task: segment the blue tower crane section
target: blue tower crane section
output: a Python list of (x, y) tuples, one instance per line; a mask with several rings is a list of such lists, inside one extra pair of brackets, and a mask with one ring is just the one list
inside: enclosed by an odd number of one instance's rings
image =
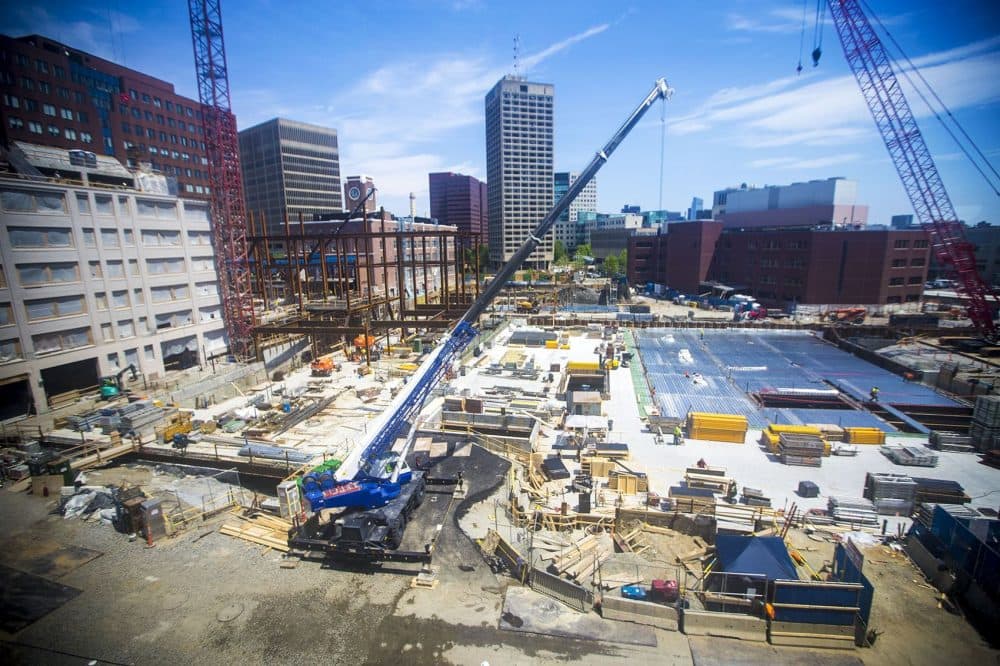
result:
[[(405, 459), (416, 432), (415, 422), (427, 398), (459, 356), (476, 335), (475, 323), (513, 275), (551, 229), (558, 218), (595, 175), (655, 101), (669, 99), (673, 91), (662, 78), (656, 81), (652, 89), (587, 166), (573, 184), (529, 235), (517, 252), (504, 265), (454, 327), (430, 353), (386, 410), (367, 429), (366, 440), (356, 447), (334, 474), (311, 473), (304, 476), (302, 484), (305, 496), (314, 512), (323, 508), (346, 507), (367, 510), (385, 506), (403, 494), (403, 488), (417, 477), (408, 467)], [(407, 443), (402, 452), (392, 452), (393, 443), (409, 429)]]

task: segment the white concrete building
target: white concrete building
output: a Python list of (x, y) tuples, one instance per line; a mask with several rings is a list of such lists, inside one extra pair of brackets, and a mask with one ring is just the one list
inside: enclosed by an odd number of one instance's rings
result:
[[(554, 85), (534, 83), (518, 77), (504, 76), (485, 97), (488, 218), (488, 234), (491, 263), (498, 266), (510, 259), (520, 248), (528, 236), (553, 206), (553, 113)], [(553, 258), (554, 237), (548, 233), (525, 263), (528, 268), (547, 269)]]
[(160, 378), (169, 370), (193, 366), (227, 349), (217, 279), (207, 203), (129, 189), (65, 184), (50, 179), (27, 180), (0, 178), (0, 384), (6, 389), (0, 399), (0, 419), (35, 411), (45, 412), (53, 395), (92, 389), (104, 377), (132, 364), (148, 379)]
[[(571, 256), (578, 244), (586, 243), (587, 231), (578, 221), (579, 212), (597, 212), (597, 178), (592, 178), (571, 203), (568, 209), (556, 221), (553, 232), (555, 241), (561, 241), (568, 252)], [(555, 172), (554, 177), (554, 198), (553, 205), (564, 195), (580, 175), (576, 172)]]

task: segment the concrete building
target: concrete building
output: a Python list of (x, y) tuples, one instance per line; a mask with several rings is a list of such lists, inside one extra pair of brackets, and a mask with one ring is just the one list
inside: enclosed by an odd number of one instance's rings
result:
[(487, 239), (488, 220), (487, 185), (474, 177), (452, 172), (429, 173), (430, 215), (441, 224), (456, 227), (460, 233), (474, 235), (479, 243), (485, 243)]
[(693, 197), (691, 206), (688, 210), (687, 215), (687, 221), (693, 221), (698, 219), (698, 214), (702, 211), (704, 202), (700, 197)]
[[(579, 223), (579, 212), (597, 212), (597, 181), (594, 177), (580, 192), (570, 204), (569, 208), (557, 220), (554, 230), (555, 240), (561, 241), (566, 249), (571, 255), (578, 245), (586, 243), (586, 233)], [(555, 172), (554, 177), (554, 203), (558, 201), (576, 180), (579, 174), (575, 172)]]
[(900, 215), (894, 215), (891, 217), (890, 226), (895, 229), (906, 229), (914, 226), (914, 216), (911, 214), (902, 214)]
[(7, 145), (16, 140), (38, 145), (81, 150), (114, 157), (123, 164), (133, 167), (146, 160), (152, 168), (170, 178), (171, 193), (193, 199), (207, 199), (210, 191), (200, 105), (198, 101), (176, 94), (172, 84), (100, 58), (43, 36), (33, 35), (15, 38), (0, 34), (0, 93), (4, 97), (0, 112), (0, 139)]
[(839, 177), (822, 180), (816, 180), (783, 186), (750, 187), (744, 184), (739, 187), (716, 191), (713, 196), (712, 218), (723, 221), (726, 228), (749, 228), (791, 226), (857, 227), (867, 224), (868, 207), (856, 204), (857, 192), (857, 182)]
[(297, 223), (301, 214), (306, 221), (320, 215), (343, 211), (337, 134), (336, 130), (282, 118), (275, 118), (239, 132), (239, 144), (245, 197), (248, 214), (253, 214), (259, 226), (262, 217), (271, 230), (283, 230), (286, 217), (292, 223)]
[(657, 283), (695, 294), (702, 283), (710, 280), (720, 282), (750, 294), (767, 305), (782, 306), (792, 303), (815, 304), (899, 304), (918, 302), (926, 279), (930, 250), (923, 230), (855, 229), (805, 229), (749, 230), (726, 229), (721, 221), (700, 221), (670, 225), (669, 232), (652, 238), (638, 237), (631, 239), (629, 250), (629, 277), (634, 284)]
[(53, 395), (96, 388), (101, 378), (133, 364), (148, 379), (161, 378), (167, 371), (196, 365), (227, 349), (206, 203), (119, 187), (114, 190), (95, 184), (68, 185), (45, 179), (32, 181), (0, 178), (2, 225), (0, 251), (0, 381), (6, 388), (0, 401), (0, 418), (46, 411)]
[[(553, 113), (554, 85), (535, 83), (513, 76), (504, 76), (486, 96), (485, 103), (490, 261), (495, 265), (501, 265), (512, 256), (553, 205)], [(553, 236), (549, 233), (524, 264), (527, 268), (547, 269), (553, 258)]]

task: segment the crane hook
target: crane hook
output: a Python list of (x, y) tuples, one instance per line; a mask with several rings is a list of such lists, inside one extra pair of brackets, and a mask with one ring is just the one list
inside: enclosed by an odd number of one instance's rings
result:
[(819, 46), (812, 51), (813, 66), (816, 67), (818, 66), (820, 58), (822, 54), (822, 50)]

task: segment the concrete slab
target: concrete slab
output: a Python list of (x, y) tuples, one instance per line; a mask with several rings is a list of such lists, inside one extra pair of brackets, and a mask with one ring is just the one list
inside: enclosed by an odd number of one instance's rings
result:
[(616, 622), (603, 619), (593, 613), (580, 613), (570, 610), (564, 605), (550, 598), (523, 587), (508, 587), (499, 627), (504, 630), (576, 639), (653, 646), (657, 643), (656, 636), (650, 628), (629, 623)]

